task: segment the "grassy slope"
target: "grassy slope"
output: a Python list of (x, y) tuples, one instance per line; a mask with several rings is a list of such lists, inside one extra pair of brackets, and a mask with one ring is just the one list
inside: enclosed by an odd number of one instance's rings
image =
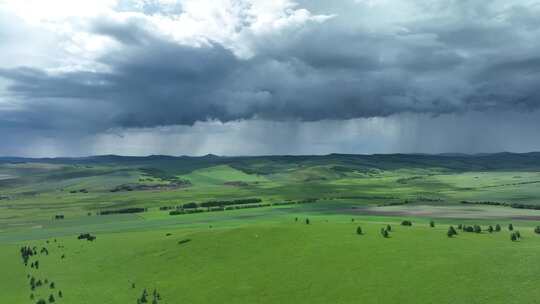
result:
[[(447, 224), (460, 222), (489, 224), (504, 223), (509, 217), (538, 216), (538, 212), (499, 207), (458, 205), (460, 199), (540, 203), (539, 155), (500, 154), (477, 157), (442, 157), (410, 155), (368, 156), (333, 155), (322, 157), (200, 158), (132, 158), (106, 157), (70, 160), (41, 160), (18, 164), (0, 164), (0, 195), (10, 198), (0, 200), (0, 269), (8, 275), (0, 275), (1, 303), (30, 303), (25, 268), (21, 265), (17, 246), (23, 244), (44, 244), (44, 239), (56, 237), (66, 248), (67, 259), (59, 260), (60, 249), (51, 249), (51, 256), (40, 258), (42, 266), (38, 275), (54, 280), (67, 297), (58, 303), (134, 303), (143, 288), (158, 288), (167, 303), (359, 303), (432, 303), (436, 298), (438, 303), (531, 303), (540, 295), (535, 291), (540, 265), (533, 259), (539, 253), (540, 239), (532, 233), (533, 222), (518, 222), (525, 239), (517, 243), (510, 242), (508, 232), (490, 235), (463, 234), (450, 241), (445, 235)], [(323, 198), (319, 203), (299, 206), (252, 209), (171, 217), (156, 207), (188, 202), (258, 196), (267, 202), (314, 197)], [(375, 215), (358, 217), (368, 234), (357, 237), (350, 219), (358, 206), (370, 206), (367, 210), (389, 215), (405, 211), (418, 215), (423, 227), (403, 228), (393, 225), (397, 231), (386, 241), (377, 234), (383, 222), (396, 222), (397, 218)], [(115, 186), (130, 183), (167, 184), (170, 177), (188, 178), (194, 185), (187, 188), (154, 191), (110, 192)], [(150, 212), (136, 215), (86, 216), (102, 208), (122, 208), (129, 206), (149, 206)], [(80, 232), (93, 232), (99, 237), (96, 243), (80, 242), (74, 238)], [(307, 215), (315, 222), (310, 226), (292, 222), (294, 217)], [(411, 206), (374, 207), (380, 203), (411, 201)], [(428, 230), (426, 220), (435, 216), (440, 227)], [(58, 212), (67, 216), (63, 221), (50, 220)], [(156, 175), (150, 179), (142, 169), (153, 169)], [(191, 242), (179, 246), (178, 239), (191, 238)], [(245, 182), (238, 186), (224, 184), (228, 182)], [(69, 193), (84, 188), (89, 193)]]
[[(407, 229), (394, 223), (391, 239), (384, 239), (377, 233), (383, 223), (375, 222), (351, 223), (348, 218), (336, 216), (312, 217), (312, 224), (295, 223), (290, 217), (244, 225), (240, 224), (230, 227), (198, 227), (119, 233), (98, 234), (97, 242), (78, 241), (73, 237), (57, 239), (66, 249), (59, 249), (49, 243), (50, 256), (39, 257), (41, 267), (38, 271), (32, 270), (32, 275), (53, 280), (66, 297), (60, 303), (135, 303), (143, 288), (158, 288), (166, 303), (356, 303), (432, 303), (434, 298), (439, 303), (531, 303), (540, 296), (538, 289), (540, 266), (536, 261), (540, 240), (529, 228), (522, 228), (523, 241), (510, 243), (507, 232), (492, 234), (461, 234), (452, 240), (446, 237), (446, 224), (433, 229), (422, 223)], [(2, 246), (0, 261), (10, 275), (0, 277), (0, 285), (8, 287), (2, 295), (4, 303), (26, 303), (30, 293), (25, 277), (29, 268), (25, 268), (17, 255), (17, 247)], [(354, 230), (359, 223), (364, 228), (365, 236), (355, 235)], [(41, 287), (36, 294), (46, 295), (51, 291)], [(177, 244), (182, 239), (191, 239), (187, 244)], [(31, 244), (47, 245), (42, 241), (35, 241)], [(66, 260), (60, 260), (60, 254), (66, 254)], [(136, 289), (130, 288), (133, 281)]]

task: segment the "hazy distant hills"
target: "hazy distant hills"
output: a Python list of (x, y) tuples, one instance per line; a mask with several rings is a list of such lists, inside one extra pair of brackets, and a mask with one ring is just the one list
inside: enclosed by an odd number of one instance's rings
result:
[(248, 156), (228, 157), (212, 155), (207, 155), (198, 157), (157, 155), (145, 156), (128, 156), (108, 155), (68, 158), (35, 158), (13, 157), (0, 157), (0, 163), (29, 163), (118, 165), (156, 168), (167, 171), (180, 173), (217, 165), (228, 165), (248, 173), (267, 174), (275, 173), (291, 167), (336, 166), (341, 170), (367, 170), (371, 169), (390, 170), (413, 168), (439, 168), (443, 170), (459, 171), (522, 170), (540, 170), (540, 152), (522, 153), (512, 153), (504, 152), (491, 154), (469, 154), (449, 153), (432, 155), (428, 154), (382, 154), (364, 155), (344, 154), (284, 156)]

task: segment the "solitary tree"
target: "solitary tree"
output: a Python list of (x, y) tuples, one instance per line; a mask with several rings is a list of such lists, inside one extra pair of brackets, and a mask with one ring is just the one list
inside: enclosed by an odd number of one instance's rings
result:
[(513, 231), (514, 229), (513, 225), (511, 223), (508, 225), (508, 229), (509, 231)]
[(362, 228), (359, 226), (358, 225), (356, 232), (358, 235), (362, 235), (363, 233)]
[(536, 226), (534, 230), (534, 231), (536, 234), (540, 234), (540, 226)]
[(387, 225), (386, 228), (386, 229), (388, 232), (392, 231), (392, 229), (391, 225)]
[(389, 231), (384, 228), (381, 228), (381, 234), (384, 238), (388, 238), (389, 236)]
[(431, 228), (435, 227), (435, 223), (432, 219), (429, 224)]
[(491, 233), (495, 230), (493, 228), (490, 224), (488, 227), (488, 232)]
[(516, 236), (519, 240), (521, 237), (520, 232), (519, 231), (515, 231)]
[(309, 217), (308, 219), (307, 217), (305, 223), (309, 225), (310, 223)]
[(496, 232), (500, 232), (501, 230), (501, 226), (498, 224), (496, 224), (495, 229)]
[(515, 233), (511, 233), (511, 237), (510, 235), (511, 241), (517, 241), (517, 237)]
[(54, 303), (55, 302), (55, 298), (54, 295), (50, 294), (52, 295), (50, 295), (48, 301), (49, 299), (49, 303)]
[(447, 232), (447, 236), (450, 237), (454, 237), (452, 236), (457, 235), (457, 231), (455, 230), (453, 226), (450, 226)]

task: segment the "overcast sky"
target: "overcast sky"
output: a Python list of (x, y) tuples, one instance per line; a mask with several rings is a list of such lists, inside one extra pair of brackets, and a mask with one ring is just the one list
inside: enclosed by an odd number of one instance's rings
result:
[(77, 156), (102, 154), (147, 155), (151, 154), (200, 155), (210, 153), (225, 155), (360, 153), (526, 152), (540, 149), (540, 1), (474, 0), (50, 0), (0, 0), (0, 155), (27, 156)]

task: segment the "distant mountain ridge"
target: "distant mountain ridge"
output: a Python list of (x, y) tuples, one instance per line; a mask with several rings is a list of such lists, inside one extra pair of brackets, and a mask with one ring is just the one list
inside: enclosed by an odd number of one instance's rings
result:
[(43, 163), (72, 165), (76, 164), (97, 165), (112, 165), (135, 166), (143, 168), (153, 168), (173, 173), (183, 173), (202, 168), (220, 165), (227, 165), (251, 174), (267, 174), (276, 173), (287, 168), (324, 166), (329, 167), (336, 166), (353, 170), (363, 171), (375, 169), (386, 170), (393, 170), (411, 168), (439, 168), (443, 170), (457, 171), (524, 170), (540, 170), (540, 152), (518, 153), (503, 152), (490, 154), (465, 154), (455, 153), (433, 154), (345, 154), (311, 155), (280, 155), (258, 156), (219, 156), (210, 154), (203, 156), (173, 156), (165, 155), (133, 156), (103, 155), (83, 157), (35, 158), (15, 157), (0, 157), (0, 164), (13, 163)]

